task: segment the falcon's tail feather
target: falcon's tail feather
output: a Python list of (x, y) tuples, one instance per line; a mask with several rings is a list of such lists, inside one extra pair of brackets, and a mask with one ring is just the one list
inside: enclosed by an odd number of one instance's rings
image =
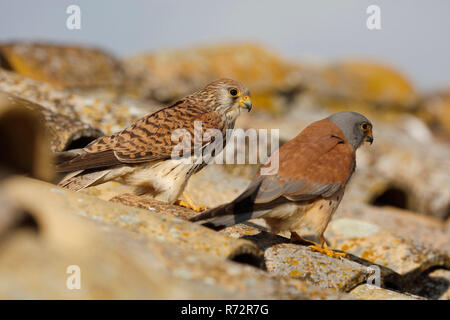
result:
[(255, 195), (259, 189), (260, 185), (259, 179), (252, 182), (243, 193), (242, 193), (235, 199), (232, 202), (225, 204), (219, 206), (205, 211), (190, 219), (191, 222), (195, 222), (212, 218), (218, 216), (229, 215), (235, 213), (238, 208), (239, 204), (244, 202), (252, 202), (252, 195)]
[(255, 204), (253, 200), (257, 193), (261, 184), (260, 183), (260, 179), (255, 179), (242, 194), (233, 201), (208, 210), (197, 215), (190, 219), (191, 222), (195, 222), (207, 220), (201, 224), (212, 229), (219, 230), (232, 225), (247, 221), (247, 220), (256, 218), (268, 211), (263, 208), (267, 204)]
[(57, 152), (55, 154), (55, 165), (60, 165), (65, 162), (73, 159), (78, 156), (84, 152), (83, 149), (72, 149), (72, 150)]
[(107, 174), (110, 170), (97, 171), (85, 173), (84, 174), (85, 170), (81, 170), (74, 172), (70, 173), (63, 178), (58, 184), (58, 186), (77, 192), (90, 186), (92, 186)]
[(96, 152), (87, 152), (82, 149), (75, 149), (67, 151), (61, 152), (56, 155), (56, 162), (55, 170), (58, 172), (70, 172), (79, 170), (94, 169), (105, 168), (110, 167), (114, 165), (122, 164), (115, 155), (114, 151), (109, 149), (107, 150)]
[(256, 211), (244, 212), (241, 213), (218, 216), (212, 219), (202, 223), (203, 226), (216, 230), (220, 230), (230, 226), (248, 221), (248, 220), (257, 218), (263, 215), (269, 211), (267, 210), (260, 210)]
[(227, 204), (221, 205), (217, 207), (207, 210), (189, 219), (189, 221), (194, 222), (205, 220), (215, 217), (220, 216), (227, 215), (228, 210), (227, 206), (228, 207), (233, 203), (229, 203)]

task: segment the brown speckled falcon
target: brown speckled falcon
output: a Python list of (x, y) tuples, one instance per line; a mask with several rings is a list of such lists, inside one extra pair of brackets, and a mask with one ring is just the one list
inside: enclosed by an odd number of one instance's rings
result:
[[(129, 185), (136, 186), (135, 194), (151, 194), (155, 199), (170, 203), (174, 203), (182, 192), (190, 176), (204, 167), (206, 163), (187, 163), (185, 159), (171, 159), (172, 149), (180, 142), (171, 140), (172, 134), (176, 129), (187, 129), (194, 141), (194, 121), (201, 121), (202, 129), (205, 138), (205, 131), (209, 129), (217, 129), (221, 131), (225, 142), (226, 130), (234, 128), (235, 122), (240, 113), (241, 107), (250, 111), (252, 107), (249, 90), (240, 82), (229, 79), (221, 79), (211, 83), (201, 90), (181, 99), (170, 106), (137, 120), (121, 132), (99, 138), (82, 149), (70, 150), (59, 154), (57, 168), (58, 172), (70, 172), (58, 185), (76, 191), (112, 180), (118, 181)], [(203, 139), (201, 150), (209, 143)], [(192, 155), (194, 151), (193, 141), (191, 145)]]
[(279, 168), (277, 173), (273, 175), (257, 175), (246, 190), (232, 202), (204, 212), (194, 217), (190, 221), (199, 221), (209, 219), (202, 224), (214, 229), (220, 229), (255, 218), (264, 218), (272, 232), (291, 231), (291, 241), (309, 243), (299, 235), (301, 229), (307, 227), (319, 241), (320, 248), (316, 245), (312, 248), (330, 255), (337, 255), (332, 250), (324, 249), (326, 243), (323, 234), (333, 214), (341, 201), (345, 188), (355, 169), (356, 163), (356, 150), (364, 141), (373, 142), (372, 125), (368, 119), (359, 113), (344, 111), (332, 115), (325, 119), (312, 123), (297, 136), (285, 144), (274, 153), (264, 167), (269, 167), (272, 160), (275, 156), (279, 156)]

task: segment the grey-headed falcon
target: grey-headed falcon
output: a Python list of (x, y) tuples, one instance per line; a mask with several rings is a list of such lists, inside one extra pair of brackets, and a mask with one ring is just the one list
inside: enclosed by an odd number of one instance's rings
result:
[(292, 242), (312, 243), (302, 238), (299, 231), (305, 227), (312, 231), (320, 246), (312, 244), (314, 249), (331, 255), (334, 251), (324, 248), (326, 243), (323, 235), (332, 216), (342, 199), (345, 189), (356, 167), (356, 151), (364, 141), (373, 142), (372, 129), (372, 123), (365, 117), (357, 112), (344, 111), (332, 115), (324, 119), (314, 122), (305, 128), (301, 133), (274, 152), (265, 167), (270, 167), (270, 163), (277, 157), (279, 162), (278, 173), (271, 175), (261, 175), (260, 171), (245, 191), (233, 201), (201, 213), (190, 220), (201, 221), (204, 225), (214, 229), (221, 229), (250, 219), (263, 218), (273, 233), (290, 230)]

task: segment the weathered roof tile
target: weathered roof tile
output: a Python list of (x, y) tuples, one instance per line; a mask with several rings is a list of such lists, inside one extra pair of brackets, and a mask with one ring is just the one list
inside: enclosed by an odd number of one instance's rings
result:
[(332, 247), (352, 254), (361, 258), (390, 269), (402, 276), (402, 281), (406, 282), (414, 279), (427, 269), (438, 266), (446, 267), (450, 267), (450, 258), (447, 254), (438, 252), (427, 247), (419, 243), (399, 237), (373, 224), (353, 219), (345, 218), (340, 218), (331, 221), (325, 235)]
[[(302, 281), (273, 275), (251, 266), (227, 260), (220, 256), (197, 250), (174, 239), (170, 239), (170, 230), (165, 236), (167, 241), (160, 241), (154, 237), (148, 237), (145, 232), (140, 233), (123, 230), (127, 225), (137, 223), (141, 212), (153, 217), (145, 221), (159, 224), (153, 228), (176, 228), (180, 225), (189, 225), (203, 232), (205, 242), (214, 241), (214, 237), (226, 238), (222, 235), (169, 216), (156, 215), (146, 211), (104, 201), (63, 190), (42, 182), (22, 177), (11, 177), (0, 184), (1, 193), (15, 202), (18, 206), (26, 209), (36, 223), (35, 228), (29, 229), (23, 224), (7, 230), (9, 237), (2, 237), (4, 250), (0, 262), (0, 276), (5, 286), (0, 287), (0, 296), (7, 298), (21, 297), (42, 298), (97, 298), (210, 299), (214, 298), (229, 299), (251, 298), (256, 299), (307, 299), (342, 298), (346, 296), (313, 287)], [(68, 276), (65, 272), (68, 265), (77, 265), (81, 268), (83, 291), (67, 291), (66, 282)], [(105, 221), (100, 212), (110, 213), (109, 219), (115, 219), (117, 213), (131, 213), (125, 220), (115, 226)], [(21, 260), (21, 267), (17, 268), (16, 262)]]
[(423, 300), (424, 298), (408, 294), (401, 293), (394, 291), (367, 284), (363, 284), (353, 289), (349, 294), (363, 300)]

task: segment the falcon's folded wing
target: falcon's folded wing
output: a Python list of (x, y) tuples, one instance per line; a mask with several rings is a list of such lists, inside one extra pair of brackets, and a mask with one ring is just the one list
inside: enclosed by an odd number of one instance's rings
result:
[(172, 141), (172, 133), (178, 129), (186, 129), (191, 135), (190, 147), (191, 153), (194, 149), (194, 121), (201, 121), (203, 138), (203, 147), (210, 142), (205, 139), (205, 130), (214, 129), (224, 130), (225, 120), (218, 114), (203, 106), (195, 105), (188, 99), (183, 99), (170, 106), (137, 120), (129, 127), (119, 133), (97, 139), (82, 150), (85, 151), (69, 160), (57, 165), (57, 170), (63, 172), (112, 166), (124, 163), (138, 163), (171, 158), (172, 150), (180, 141)]

